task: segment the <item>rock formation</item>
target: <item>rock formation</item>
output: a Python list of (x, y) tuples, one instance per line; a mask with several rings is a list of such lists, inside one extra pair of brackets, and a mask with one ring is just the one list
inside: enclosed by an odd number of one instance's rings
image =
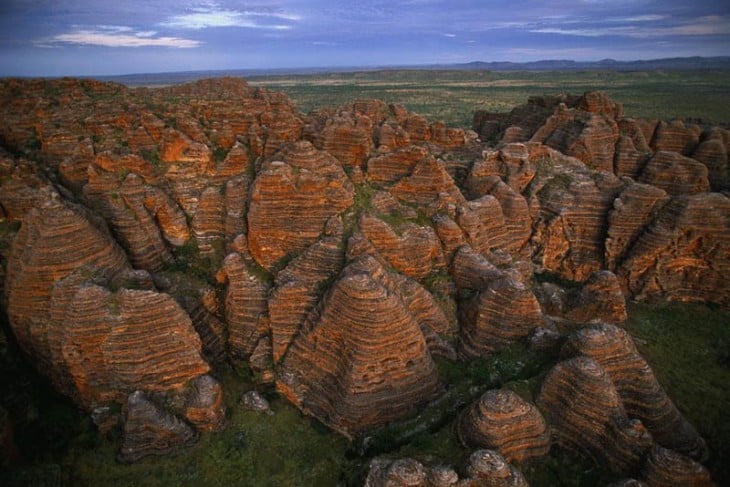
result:
[(559, 445), (568, 450), (587, 455), (597, 462), (605, 464), (618, 473), (629, 473), (639, 468), (645, 454), (652, 444), (652, 437), (638, 420), (631, 420), (627, 417), (619, 396), (608, 373), (594, 360), (585, 356), (580, 356), (559, 363), (549, 372), (542, 385), (538, 399), (538, 405), (545, 414), (552, 427), (554, 438)]
[(129, 395), (124, 412), (124, 422), (123, 437), (118, 457), (122, 462), (133, 462), (150, 455), (167, 455), (179, 446), (188, 446), (197, 441), (197, 434), (190, 426), (151, 401), (141, 392), (137, 391)]
[(700, 464), (676, 452), (655, 445), (650, 451), (642, 472), (642, 478), (649, 487), (657, 487), (662, 486), (673, 487), (685, 486), (710, 487), (714, 485), (710, 478), (709, 472)]
[(526, 487), (528, 484), (521, 472), (505, 460), (498, 452), (491, 450), (477, 450), (470, 456), (466, 470), (467, 475), (460, 479), (458, 473), (450, 467), (438, 466), (427, 467), (416, 460), (409, 458), (391, 460), (384, 458), (376, 458), (370, 463), (367, 477), (364, 486), (370, 487)]
[(485, 393), (459, 416), (458, 431), (461, 442), (471, 446), (496, 450), (509, 462), (522, 462), (527, 459), (546, 455), (549, 449), (550, 439), (549, 431), (540, 413), (535, 406), (522, 400), (517, 394), (508, 390), (490, 390)]
[(468, 477), (463, 484), (469, 487), (478, 487), (484, 485), (498, 487), (526, 487), (528, 484), (521, 472), (507, 462), (498, 452), (491, 450), (478, 450), (470, 456), (467, 468)]
[(675, 198), (664, 207), (638, 238), (617, 270), (617, 274), (630, 294), (636, 298), (643, 299), (660, 297), (684, 301), (710, 301), (722, 304), (730, 303), (730, 286), (726, 277), (730, 263), (726, 256), (730, 255), (730, 199), (719, 193), (703, 193), (694, 195), (683, 195)]
[[(625, 331), (610, 325), (626, 321), (626, 299), (669, 299), (730, 305), (730, 205), (728, 197), (728, 130), (686, 122), (624, 118), (623, 107), (602, 93), (533, 97), (507, 114), (478, 112), (471, 133), (378, 100), (362, 100), (301, 115), (287, 96), (252, 87), (240, 79), (226, 78), (152, 89), (83, 80), (0, 80), (0, 282), (10, 327), (21, 348), (58, 389), (90, 413), (102, 433), (122, 424), (121, 460), (130, 461), (171, 451), (225, 425), (224, 392), (210, 367), (247, 366), (258, 383), (271, 385), (303, 411), (350, 438), (407, 415), (433, 399), (454, 414), (458, 387), (443, 390), (434, 359), (497, 361), (494, 372), (502, 372), (499, 350), (524, 340), (536, 354), (514, 364), (529, 371), (533, 360), (562, 349), (562, 360), (545, 377), (536, 408), (506, 390), (490, 391), (464, 410), (458, 420), (458, 435), (475, 451), (461, 480), (453, 468), (408, 460), (374, 462), (368, 485), (526, 485), (523, 476), (509, 464), (546, 454), (548, 422), (558, 445), (651, 484), (708, 482), (706, 472), (692, 460), (705, 456), (704, 442), (668, 398)], [(0, 421), (0, 444), (10, 434)]]
[(263, 267), (270, 269), (285, 256), (301, 252), (318, 239), (324, 231), (324, 225), (330, 217), (337, 215), (352, 204), (354, 195), (353, 186), (338, 161), (325, 152), (319, 151), (307, 142), (297, 142), (280, 153), (271, 161), (266, 163), (258, 174), (251, 191), (248, 215), (248, 242), (251, 255)]
[(365, 428), (392, 420), (425, 400), (432, 398), (439, 388), (438, 376), (419, 323), (418, 316), (399, 292), (394, 279), (373, 258), (365, 257), (348, 265), (325, 297), (321, 312), (310, 316), (283, 359), (276, 389), (306, 413), (315, 416), (333, 428), (349, 436)]
[(581, 354), (592, 358), (605, 370), (616, 389), (626, 412), (629, 417), (639, 419), (651, 434), (654, 440), (659, 444), (701, 460), (706, 454), (704, 441), (676, 408), (656, 379), (650, 367), (639, 354), (629, 334), (624, 330), (613, 325), (599, 324), (581, 330), (572, 335), (563, 348), (563, 354), (569, 356)]
[(490, 282), (484, 290), (468, 300), (460, 303), (460, 317), (461, 327), (459, 341), (460, 349), (467, 357), (476, 357), (488, 354), (526, 337), (535, 328), (543, 324), (543, 315), (538, 302), (531, 290), (514, 275), (507, 274)]

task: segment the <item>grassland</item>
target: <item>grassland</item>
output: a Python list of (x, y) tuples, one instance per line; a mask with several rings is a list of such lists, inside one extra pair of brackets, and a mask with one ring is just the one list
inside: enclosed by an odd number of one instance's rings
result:
[(397, 70), (393, 71), (368, 71), (348, 73), (254, 77), (248, 79), (251, 84), (287, 93), (304, 113), (320, 107), (333, 107), (360, 98), (375, 98), (404, 104), (409, 110), (423, 114), (434, 120), (442, 120), (451, 126), (470, 127), (473, 112), (480, 109), (498, 112), (507, 112), (533, 95), (565, 93), (581, 93), (591, 90), (604, 90), (615, 100), (624, 103), (626, 116), (669, 120), (678, 117), (700, 118), (711, 123), (730, 124), (730, 71), (661, 71), (627, 72), (603, 71), (543, 72), (440, 71), (432, 70)]

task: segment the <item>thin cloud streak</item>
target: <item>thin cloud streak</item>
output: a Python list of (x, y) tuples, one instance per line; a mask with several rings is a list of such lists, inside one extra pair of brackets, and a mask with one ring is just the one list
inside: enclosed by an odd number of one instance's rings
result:
[(258, 18), (294, 21), (300, 20), (301, 17), (293, 14), (250, 11), (242, 11), (221, 9), (215, 8), (196, 8), (190, 13), (174, 16), (158, 25), (171, 28), (197, 30), (224, 27), (233, 27), (257, 29), (286, 30), (291, 29), (291, 25), (260, 23), (253, 19)]
[(558, 34), (570, 36), (591, 37), (621, 36), (640, 39), (645, 38), (680, 36), (695, 36), (726, 35), (730, 34), (730, 22), (718, 16), (711, 16), (694, 19), (691, 23), (672, 26), (656, 26), (652, 27), (642, 26), (598, 27), (575, 28), (547, 27), (529, 30), (533, 33), (550, 34)]
[[(141, 32), (136, 34), (116, 33), (103, 30), (79, 30), (75, 32), (57, 35), (51, 39), (51, 42), (57, 43), (83, 45), (110, 47), (132, 47), (136, 48), (145, 47), (158, 47), (179, 48), (184, 49), (195, 48), (201, 45), (201, 41), (172, 37), (151, 37), (149, 32)], [(48, 45), (48, 40), (44, 44)]]

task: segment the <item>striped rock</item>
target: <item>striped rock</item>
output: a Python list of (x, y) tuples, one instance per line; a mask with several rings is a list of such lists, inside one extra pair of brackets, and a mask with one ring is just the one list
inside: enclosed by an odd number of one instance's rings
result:
[(363, 214), (360, 219), (359, 225), (364, 237), (370, 241), (377, 252), (395, 269), (399, 272), (415, 279), (422, 279), (434, 271), (444, 267), (445, 263), (439, 239), (431, 226), (419, 226), (411, 223), (403, 225), (400, 229), (400, 234), (384, 221), (371, 214)]
[(225, 198), (221, 188), (212, 186), (207, 188), (201, 193), (198, 208), (191, 222), (191, 228), (193, 236), (195, 237), (200, 254), (204, 256), (213, 255), (217, 249), (222, 249), (225, 229)]
[(337, 431), (349, 437), (368, 428), (396, 419), (436, 395), (439, 390), (438, 375), (419, 322), (418, 314), (404, 297), (408, 294), (399, 292), (401, 284), (372, 258), (363, 257), (348, 265), (323, 300), (320, 312), (311, 315), (291, 345), (279, 368), (277, 388), (286, 398), (307, 414), (315, 417)]
[(695, 461), (677, 452), (654, 445), (650, 452), (641, 473), (642, 478), (649, 487), (683, 487), (687, 486), (698, 487), (710, 487), (714, 486), (707, 469)]
[(534, 222), (531, 243), (533, 247), (533, 260), (545, 269), (571, 280), (583, 281), (592, 273), (605, 267), (604, 254), (608, 211), (625, 183), (610, 173), (590, 170), (575, 159), (558, 156), (554, 159), (546, 159), (540, 162), (539, 175), (530, 186), (528, 196), (537, 198), (540, 205), (539, 214)]
[(162, 407), (152, 402), (142, 391), (137, 391), (129, 395), (124, 410), (124, 424), (122, 434), (122, 440), (117, 458), (123, 462), (134, 462), (149, 456), (155, 456), (166, 455), (177, 450), (182, 447), (191, 445), (197, 441), (198, 436), (194, 429), (179, 418), (169, 413)]
[(677, 197), (667, 204), (631, 247), (616, 273), (632, 296), (638, 299), (659, 298), (684, 301), (705, 301), (726, 304), (730, 303), (730, 282), (727, 278), (730, 266), (730, 199), (721, 193), (703, 193)]
[(459, 302), (459, 316), (461, 325), (459, 339), (460, 350), (468, 357), (480, 357), (496, 351), (527, 336), (534, 329), (544, 324), (544, 318), (539, 304), (533, 292), (512, 274), (506, 274), (501, 278), (491, 281), (485, 289), (471, 298)]
[(703, 140), (697, 147), (692, 154), (692, 158), (700, 162), (706, 166), (708, 171), (708, 178), (713, 191), (719, 191), (730, 188), (730, 176), (728, 176), (728, 149), (726, 141), (729, 138), (727, 129), (713, 128), (705, 135)]
[(665, 191), (650, 185), (637, 183), (630, 183), (618, 196), (614, 201), (608, 216), (608, 230), (605, 242), (605, 255), (606, 265), (609, 270), (615, 271), (625, 258), (629, 251), (659, 211), (670, 199)]
[(258, 264), (271, 270), (277, 262), (288, 255), (299, 253), (318, 240), (326, 223), (331, 217), (339, 214), (353, 204), (354, 188), (338, 161), (325, 152), (316, 150), (309, 142), (298, 142), (289, 146), (276, 156), (275, 160), (264, 164), (257, 176), (250, 193), (248, 216), (248, 243), (251, 254)]
[(659, 122), (654, 133), (654, 137), (651, 141), (651, 145), (655, 152), (668, 151), (688, 155), (692, 153), (699, 141), (700, 130), (698, 126), (694, 125), (688, 125), (680, 120), (675, 120), (668, 122)]
[(254, 351), (259, 342), (269, 331), (267, 299), (269, 291), (269, 285), (258, 278), (251, 270), (240, 254), (234, 252), (226, 256), (216, 278), (220, 284), (227, 284), (224, 308), (225, 321), (228, 329), (228, 349), (231, 356), (247, 360)]
[(540, 457), (547, 454), (550, 446), (550, 434), (543, 418), (535, 406), (522, 400), (516, 393), (508, 390), (490, 390), (483, 394), (480, 399), (470, 405), (460, 415), (458, 421), (458, 432), (461, 442), (468, 446), (496, 450), (509, 462), (522, 462), (533, 457)]
[(567, 155), (578, 159), (585, 163), (587, 167), (605, 171), (613, 171), (613, 167), (615, 146), (619, 136), (618, 126), (612, 117), (588, 112), (578, 109), (571, 110), (559, 107), (555, 112), (531, 138), (530, 142), (539, 142), (551, 147)]
[(321, 142), (317, 147), (332, 155), (345, 166), (362, 166), (371, 152), (373, 123), (368, 117), (343, 113), (329, 120), (321, 134)]
[(467, 468), (468, 477), (457, 485), (467, 487), (479, 487), (483, 486), (498, 487), (527, 487), (528, 484), (521, 472), (506, 461), (504, 457), (494, 450), (486, 450), (478, 450), (471, 454)]
[(656, 379), (650, 367), (638, 352), (629, 334), (621, 328), (606, 324), (598, 324), (581, 330), (573, 334), (564, 346), (562, 353), (567, 356), (582, 354), (590, 357), (604, 368), (616, 388), (628, 416), (641, 420), (658, 444), (701, 460), (707, 453), (704, 442), (695, 429), (681, 414)]
[(487, 195), (470, 201), (463, 205), (456, 206), (456, 222), (462, 229), (465, 235), (467, 243), (480, 253), (488, 253), (494, 250), (506, 250), (509, 245), (505, 216), (498, 199), (491, 195)]
[(703, 164), (693, 159), (681, 155), (675, 152), (658, 151), (649, 160), (638, 178), (639, 182), (650, 184), (663, 190), (673, 196), (684, 194), (691, 194), (710, 191), (707, 167)]
[(625, 322), (628, 317), (626, 306), (626, 301), (617, 276), (608, 270), (600, 270), (590, 275), (578, 293), (568, 296), (564, 317), (576, 322), (602, 321), (607, 323), (618, 324)]
[(285, 267), (276, 277), (276, 286), (268, 301), (269, 314), (271, 330), (273, 359), (274, 363), (279, 362), (288, 349), (292, 341), (299, 332), (307, 316), (311, 313), (325, 291), (324, 287), (338, 274), (344, 263), (344, 249), (342, 243), (342, 230), (340, 227), (335, 234), (325, 237), (308, 248)]
[(81, 207), (63, 201), (58, 194), (50, 190), (43, 190), (40, 195), (40, 205), (27, 212), (11, 248), (6, 270), (5, 293), (9, 322), (21, 348), (30, 356), (35, 357), (39, 370), (52, 377), (57, 376), (48, 340), (49, 330), (53, 325), (50, 319), (50, 290), (54, 283), (72, 274), (78, 269), (85, 268), (91, 273), (103, 279), (111, 277), (129, 268), (124, 253), (108, 232), (103, 222), (96, 221), (93, 216)]
[(367, 178), (370, 182), (383, 184), (390, 183), (395, 183), (400, 179), (410, 174), (418, 162), (428, 157), (428, 152), (425, 148), (418, 146), (409, 146), (396, 149), (385, 154), (370, 158), (367, 162)]
[(553, 437), (557, 444), (569, 451), (586, 455), (599, 464), (606, 464), (617, 473), (628, 473), (639, 469), (644, 456), (653, 443), (651, 437), (639, 420), (629, 420), (623, 408), (620, 397), (606, 371), (594, 360), (585, 356), (579, 356), (556, 364), (545, 378), (536, 403), (552, 426)]
[(423, 207), (424, 211), (434, 213), (448, 204), (465, 204), (465, 198), (443, 166), (431, 155), (417, 162), (410, 174), (402, 178), (390, 188), (390, 192), (395, 196), (403, 201)]
[(615, 151), (613, 171), (619, 177), (627, 176), (636, 179), (644, 168), (650, 153), (637, 150), (632, 139), (623, 134), (619, 136)]

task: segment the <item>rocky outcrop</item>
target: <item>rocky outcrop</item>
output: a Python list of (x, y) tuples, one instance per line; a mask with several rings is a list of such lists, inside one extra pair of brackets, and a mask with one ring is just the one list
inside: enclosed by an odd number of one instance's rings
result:
[(54, 285), (51, 298), (51, 311), (54, 321), (48, 332), (54, 364), (66, 377), (61, 377), (62, 390), (87, 408), (112, 401), (121, 402), (126, 395), (134, 390), (163, 391), (178, 388), (208, 371), (209, 367), (200, 356), (201, 342), (194, 330), (187, 314), (167, 295), (149, 291), (121, 290), (113, 294), (99, 285), (78, 284), (79, 280), (72, 276)]
[(662, 209), (654, 220), (638, 238), (617, 270), (617, 274), (633, 297), (640, 299), (657, 298), (661, 297), (684, 301), (708, 301), (724, 304), (730, 303), (730, 287), (726, 278), (730, 264), (727, 257), (730, 253), (730, 199), (720, 193), (704, 193), (695, 195), (676, 197)]
[(522, 400), (516, 393), (505, 389), (488, 391), (460, 414), (458, 422), (458, 432), (460, 440), (468, 446), (496, 450), (509, 462), (522, 462), (530, 458), (547, 455), (550, 444), (550, 433), (540, 413), (535, 406)]
[(489, 283), (485, 289), (473, 297), (459, 303), (459, 314), (461, 326), (459, 338), (460, 351), (469, 357), (483, 356), (496, 351), (527, 336), (533, 329), (542, 325), (544, 320), (540, 306), (534, 294), (518, 277), (511, 274), (506, 275)]
[(399, 234), (384, 221), (372, 215), (364, 214), (361, 218), (359, 224), (362, 233), (372, 244), (375, 249), (394, 269), (407, 276), (417, 279), (422, 279), (435, 270), (445, 267), (444, 258), (440, 242), (432, 227), (428, 226), (419, 226), (411, 223), (403, 225)]
[(231, 253), (224, 259), (222, 267), (216, 277), (219, 282), (227, 285), (224, 308), (225, 321), (228, 329), (228, 351), (232, 356), (246, 360), (250, 358), (259, 342), (266, 337), (269, 331), (267, 298), (270, 286), (256, 276), (239, 253)]
[(154, 403), (139, 390), (129, 395), (124, 410), (124, 423), (122, 441), (117, 459), (123, 462), (134, 462), (151, 455), (165, 455), (197, 442), (197, 433), (187, 424)]
[(13, 243), (8, 261), (5, 288), (8, 318), (19, 344), (27, 354), (36, 358), (39, 369), (46, 374), (58, 377), (51, 351), (53, 344), (49, 342), (49, 331), (52, 326), (50, 314), (51, 288), (54, 283), (81, 269), (102, 278), (110, 278), (126, 269), (127, 263), (123, 252), (105, 229), (103, 222), (96, 221), (83, 209), (63, 201), (57, 193), (49, 190), (43, 192), (39, 206), (27, 212), (22, 225)]
[(708, 171), (708, 178), (713, 191), (721, 191), (730, 187), (730, 173), (728, 163), (727, 141), (730, 136), (727, 135), (727, 129), (713, 128), (705, 134), (702, 141), (697, 147), (692, 154), (692, 158), (700, 162), (706, 166)]
[(485, 179), (485, 190), (498, 200), (504, 217), (505, 241), (500, 247), (508, 252), (518, 254), (525, 250), (532, 232), (532, 221), (528, 203), (522, 195), (505, 183), (497, 176), (492, 176)]
[(425, 148), (418, 146), (409, 146), (400, 148), (379, 156), (370, 158), (367, 163), (367, 179), (373, 183), (380, 184), (394, 183), (404, 177), (409, 175), (418, 162), (428, 157), (429, 153)]
[(0, 186), (0, 217), (15, 221), (21, 221), (26, 213), (40, 202), (41, 190), (45, 188), (50, 188), (50, 182), (37, 173), (33, 163), (27, 160), (14, 158), (0, 150), (0, 177), (3, 182)]
[(693, 124), (688, 125), (681, 120), (675, 120), (668, 122), (659, 122), (655, 129), (653, 139), (651, 139), (651, 145), (655, 152), (668, 151), (686, 155), (690, 155), (699, 142), (700, 128)]
[(568, 297), (566, 304), (565, 318), (577, 322), (587, 322), (596, 320), (614, 324), (622, 324), (628, 317), (625, 298), (618, 279), (612, 272), (604, 270), (593, 272), (578, 292)]
[(499, 487), (527, 487), (528, 484), (521, 472), (513, 466), (508, 463), (498, 452), (491, 450), (478, 450), (470, 456), (467, 471), (468, 477), (462, 483), (468, 487), (490, 486)]
[(624, 189), (614, 201), (608, 216), (608, 230), (605, 245), (605, 253), (606, 265), (608, 269), (615, 271), (625, 258), (627, 254), (659, 211), (670, 198), (665, 191), (647, 184), (631, 183)]
[(389, 190), (393, 195), (402, 200), (419, 206), (430, 213), (434, 213), (448, 204), (464, 204), (465, 199), (453, 180), (442, 165), (432, 156), (430, 156), (416, 163), (409, 176), (403, 177)]
[(325, 291), (325, 287), (339, 272), (344, 262), (344, 249), (342, 241), (342, 227), (334, 223), (331, 233), (311, 246), (291, 262), (277, 275), (276, 286), (268, 302), (272, 341), (274, 364), (284, 356), (292, 341), (299, 332), (307, 317), (311, 313)]
[(251, 190), (248, 214), (248, 244), (252, 256), (261, 266), (270, 269), (285, 256), (299, 253), (315, 242), (323, 233), (325, 224), (330, 217), (337, 215), (353, 203), (354, 189), (338, 161), (328, 154), (317, 150), (309, 142), (298, 142), (283, 150), (270, 162), (265, 163), (254, 182)]
[(649, 431), (658, 444), (701, 460), (706, 454), (705, 444), (692, 425), (682, 416), (656, 379), (650, 367), (638, 352), (630, 335), (624, 330), (615, 326), (604, 324), (599, 324), (579, 331), (572, 335), (563, 348), (563, 354), (568, 356), (580, 354), (590, 357), (603, 367), (617, 391), (628, 416), (639, 419)]
[[(566, 155), (574, 157), (585, 163), (588, 167), (599, 170), (608, 171), (613, 171), (615, 145), (619, 136), (619, 129), (613, 117), (593, 112), (588, 112), (581, 109), (589, 107), (585, 104), (577, 109), (567, 109), (561, 106), (530, 139), (533, 142), (539, 142), (558, 150)], [(590, 108), (597, 108), (593, 104)]]
[(115, 173), (106, 171), (92, 164), (88, 171), (89, 181), (83, 190), (84, 196), (89, 205), (98, 207), (119, 242), (129, 254), (130, 260), (135, 267), (153, 272), (174, 260), (169, 246), (181, 246), (191, 237), (185, 215), (175, 202), (163, 191), (156, 187), (145, 184), (142, 178), (135, 173), (125, 175), (125, 171)]
[(321, 311), (309, 318), (292, 344), (281, 365), (276, 389), (303, 411), (319, 419), (334, 429), (349, 436), (369, 427), (392, 420), (420, 403), (433, 397), (439, 388), (438, 376), (419, 323), (418, 316), (400, 293), (394, 280), (371, 257), (363, 257), (348, 266), (325, 297)]
[(705, 487), (710, 487), (714, 485), (706, 468), (689, 458), (674, 451), (657, 446), (651, 449), (646, 462), (642, 471), (642, 478), (649, 487), (678, 487), (682, 486)]
[(366, 116), (353, 115), (343, 113), (330, 120), (320, 135), (321, 141), (318, 147), (332, 155), (345, 166), (354, 166), (361, 167), (371, 151), (372, 141), (372, 121)]
[(427, 469), (419, 462), (413, 459), (407, 458), (392, 461), (384, 460), (375, 460), (371, 462), (368, 474), (364, 486), (369, 487), (424, 487), (429, 484), (427, 482)]
[(650, 184), (665, 191), (672, 196), (710, 191), (707, 169), (705, 165), (693, 159), (681, 155), (675, 152), (660, 151), (654, 154), (647, 163), (638, 179), (639, 182)]
[(442, 466), (434, 466), (428, 467), (414, 459), (408, 458), (393, 460), (385, 458), (377, 458), (371, 461), (365, 483), (365, 487), (501, 487), (527, 487), (528, 483), (520, 471), (506, 461), (498, 452), (491, 450), (477, 450), (470, 456), (466, 470), (466, 476), (460, 479), (458, 474), (453, 468)]
[(499, 201), (493, 196), (487, 195), (456, 207), (455, 220), (464, 232), (467, 243), (480, 253), (488, 253), (494, 250), (497, 251), (506, 250), (508, 243), (505, 219)]
[[(475, 162), (465, 183), (469, 196), (476, 196), (480, 194), (479, 188), (483, 179), (496, 175), (500, 175), (508, 185), (518, 193), (522, 193), (528, 186), (536, 174), (537, 168), (534, 152), (527, 145), (519, 143), (509, 143), (496, 150), (488, 150), (483, 153), (482, 159)], [(536, 148), (539, 144), (532, 144)]]
[(571, 280), (583, 281), (592, 273), (605, 267), (604, 253), (608, 212), (624, 184), (611, 173), (587, 170), (579, 161), (551, 152), (550, 159), (543, 159), (538, 167), (543, 170), (530, 186), (529, 195), (539, 201), (539, 215), (534, 224), (531, 242), (533, 249), (533, 260), (545, 269)]
[(639, 468), (646, 453), (653, 443), (651, 437), (639, 420), (628, 420), (619, 396), (608, 373), (594, 360), (585, 356), (580, 356), (559, 363), (548, 373), (542, 385), (537, 403), (552, 426), (553, 437), (558, 444), (567, 450), (586, 455), (598, 463), (605, 464), (617, 473), (629, 473)]

